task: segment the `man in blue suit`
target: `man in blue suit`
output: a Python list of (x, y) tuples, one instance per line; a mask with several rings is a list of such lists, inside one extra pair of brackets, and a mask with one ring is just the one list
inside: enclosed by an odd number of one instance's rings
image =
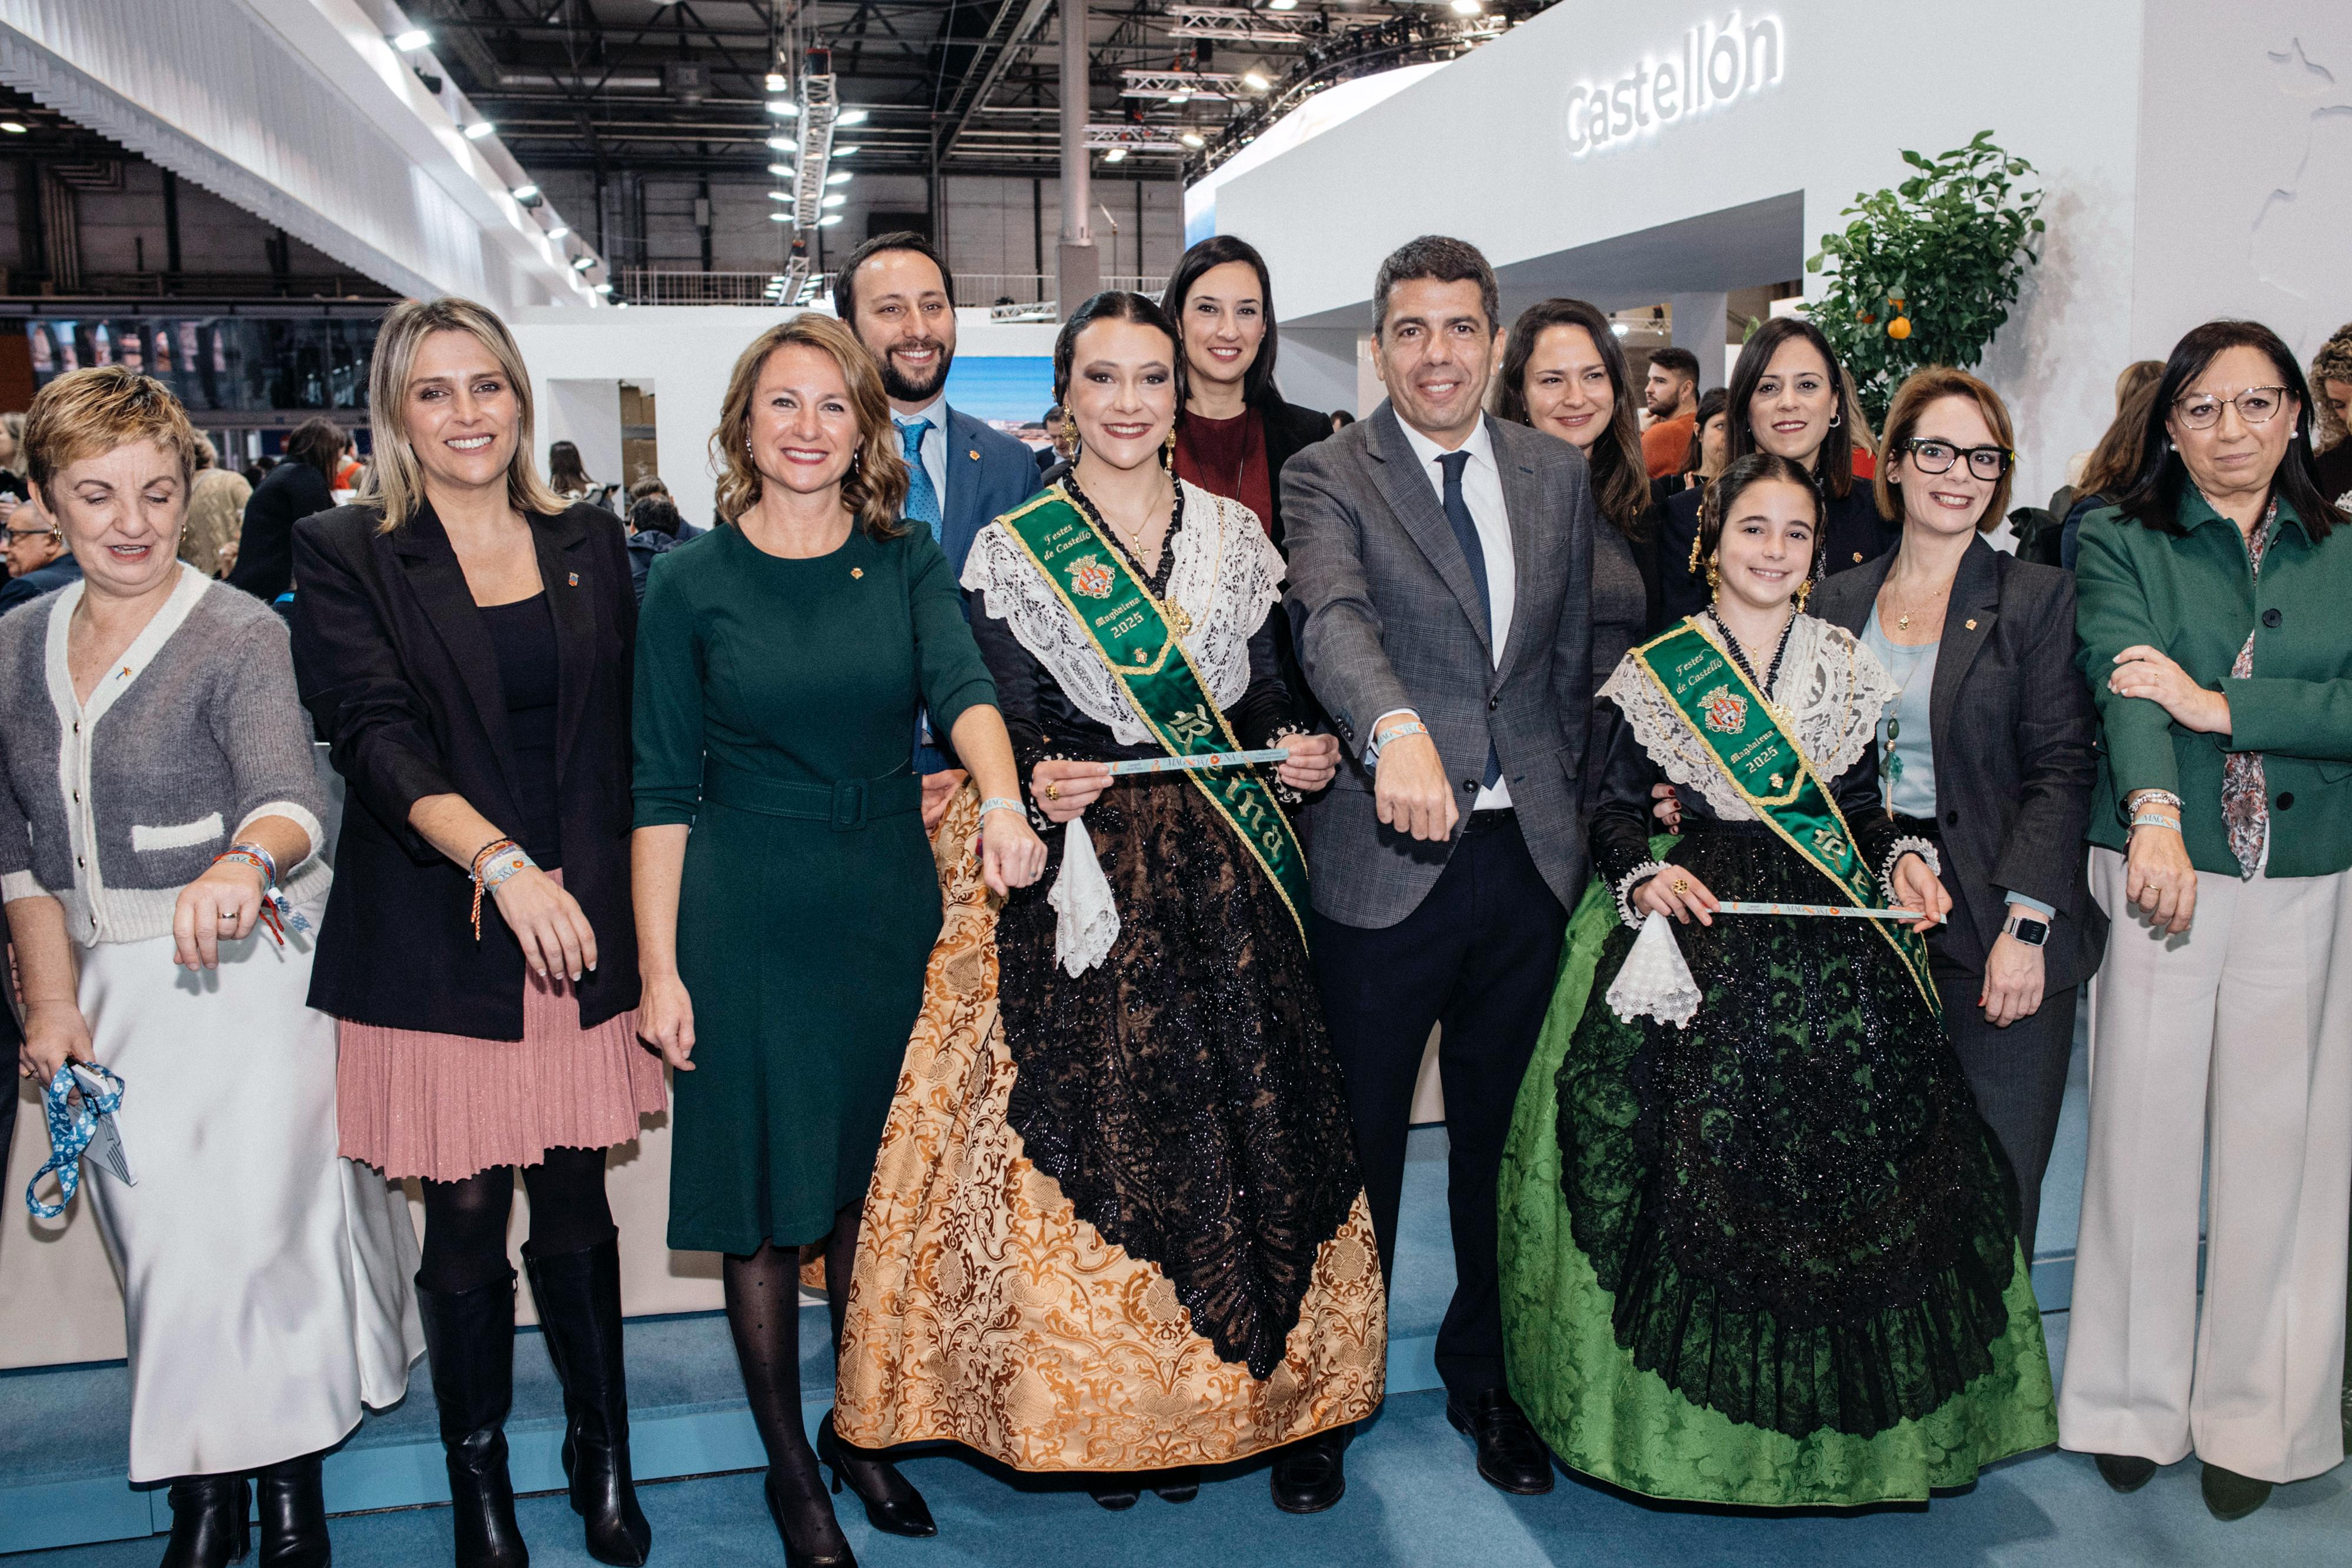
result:
[[(973, 538), (987, 522), (1025, 501), (1038, 487), (1039, 471), (1025, 444), (947, 405), (943, 392), (957, 342), (952, 277), (928, 238), (904, 230), (875, 236), (855, 250), (836, 276), (835, 309), (876, 358), (911, 476), (906, 517), (929, 525), (960, 578)], [(932, 744), (926, 724), (917, 737), (913, 768), (924, 777), (922, 815), (926, 832), (935, 827), (965, 774)]]

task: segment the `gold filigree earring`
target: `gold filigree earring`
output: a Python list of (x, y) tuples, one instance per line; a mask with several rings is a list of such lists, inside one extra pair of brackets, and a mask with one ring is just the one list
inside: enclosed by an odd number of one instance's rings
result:
[(1698, 573), (1701, 559), (1701, 538), (1695, 535), (1689, 554), (1688, 570), (1694, 574)]
[(1177, 444), (1177, 434), (1172, 423), (1163, 444), (1163, 461), (1165, 465), (1172, 471)]
[(1711, 598), (1719, 598), (1720, 578), (1717, 557), (1711, 556), (1706, 560), (1705, 574)]
[(1075, 456), (1079, 443), (1078, 432), (1073, 417), (1066, 412), (1062, 423), (1061, 432), (1064, 443)]
[(1810, 577), (1801, 583), (1794, 595), (1794, 603), (1796, 612), (1801, 614), (1804, 613), (1813, 580)]

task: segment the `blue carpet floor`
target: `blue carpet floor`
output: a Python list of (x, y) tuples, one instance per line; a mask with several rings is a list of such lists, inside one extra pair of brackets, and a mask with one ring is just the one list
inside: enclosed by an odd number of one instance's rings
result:
[[(920, 1455), (904, 1463), (941, 1523), (940, 1539), (912, 1542), (877, 1534), (845, 1493), (840, 1516), (862, 1563), (885, 1568), (1153, 1564), (1211, 1558), (1222, 1568), (1383, 1568), (1387, 1565), (1740, 1564), (1745, 1568), (1990, 1564), (2011, 1568), (2107, 1565), (2352, 1563), (2352, 1466), (2280, 1491), (2264, 1511), (2231, 1527), (2215, 1523), (2201, 1507), (2194, 1462), (2173, 1467), (2132, 1498), (2112, 1494), (2084, 1457), (2048, 1451), (1996, 1467), (1969, 1493), (1924, 1507), (1774, 1516), (1653, 1507), (1563, 1476), (1549, 1497), (1509, 1499), (1478, 1481), (1467, 1443), (1447, 1427), (1426, 1356), (1453, 1281), (1444, 1214), (1445, 1144), (1439, 1128), (1413, 1134), (1391, 1311), (1391, 1398), (1350, 1450), (1349, 1496), (1328, 1515), (1296, 1520), (1271, 1508), (1263, 1461), (1210, 1474), (1197, 1501), (1178, 1507), (1148, 1495), (1133, 1511), (1109, 1515), (1067, 1484), (1020, 1479), (950, 1454)], [(777, 1563), (782, 1557), (760, 1494), (759, 1458), (721, 1320), (696, 1316), (632, 1321), (628, 1342), (639, 1472), (688, 1477), (641, 1488), (659, 1563)], [(114, 1365), (0, 1376), (0, 1508), (11, 1490), (121, 1472), (127, 1436), (123, 1368)], [(404, 1406), (368, 1420), (330, 1468), (330, 1507), (367, 1510), (394, 1453), (415, 1487), (438, 1485), (430, 1394), (420, 1364)], [(2036, 1284), (2047, 1309), (2063, 1308), (2069, 1286), (2086, 1120), (2079, 1050), (2037, 1239)], [(341, 1568), (415, 1568), (451, 1561), (449, 1514), (433, 1507), (347, 1513), (333, 1524)], [(555, 1487), (560, 1396), (534, 1333), (519, 1341), (513, 1441), (519, 1490)], [(576, 1521), (560, 1494), (522, 1501), (521, 1522), (541, 1568), (587, 1563)], [(149, 1568), (162, 1546), (151, 1537), (16, 1555), (8, 1562), (70, 1568)], [(803, 1311), (803, 1387), (825, 1390), (832, 1374), (821, 1308)], [(2063, 1365), (2068, 1317), (2057, 1309), (2045, 1320), (2054, 1363)], [(144, 1510), (151, 1494), (120, 1491)]]

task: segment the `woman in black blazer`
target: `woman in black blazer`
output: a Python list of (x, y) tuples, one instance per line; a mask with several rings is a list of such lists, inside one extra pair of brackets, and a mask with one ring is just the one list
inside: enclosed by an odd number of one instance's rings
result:
[(1937, 367), (1909, 377), (1895, 397), (1874, 490), (1880, 508), (1902, 526), (1898, 549), (1822, 582), (1815, 612), (1859, 635), (1903, 687), (1880, 723), (1881, 791), (1907, 839), (1935, 847), (1955, 908), (1927, 939), (1948, 1030), (1982, 1113), (2008, 1155), (2019, 1183), (2020, 1235), (2030, 1254), (2071, 1052), (2077, 991), (2103, 956), (2107, 922), (2087, 892), (2085, 840), (2096, 773), (2097, 721), (2087, 686), (2074, 667), (2074, 596), (2072, 574), (1996, 551), (1979, 537), (2004, 517), (2014, 455), (2011, 420), (1998, 395), (1973, 376)]
[[(1818, 550), (1824, 577), (1857, 568), (1894, 548), (1900, 525), (1884, 518), (1870, 485), (1858, 481), (1853, 470), (1854, 434), (1847, 420), (1839, 366), (1827, 340), (1815, 325), (1786, 316), (1767, 321), (1743, 347), (1727, 386), (1727, 461), (1761, 450), (1792, 459), (1810, 471), (1822, 497), (1823, 522)], [(1694, 551), (1704, 490), (1696, 488), (1668, 497), (1660, 550), (1664, 622), (1670, 624), (1705, 607), (1710, 596)]]
[(304, 522), (295, 531), (294, 655), (302, 695), (348, 789), (334, 885), (320, 936), (310, 1004), (341, 1019), (338, 1116), (343, 1155), (422, 1182), (427, 1219), (418, 1290), (453, 1500), (460, 1568), (514, 1568), (527, 1558), (514, 1519), (502, 1427), (511, 1397), (514, 1283), (504, 1240), (517, 1167), (532, 1198), (526, 1266), (568, 1412), (564, 1462), (591, 1554), (605, 1563), (642, 1564), (651, 1535), (631, 1486), (616, 1237), (604, 1189), (604, 1149), (635, 1138), (640, 1115), (664, 1107), (662, 1067), (635, 1040), (639, 988), (628, 861), (635, 597), (620, 525), (609, 512), (557, 499), (532, 470), (529, 380), (505, 326), (481, 306), (448, 298), (394, 307), (380, 329), (371, 386), (377, 492)]
[(305, 420), (289, 437), (285, 458), (263, 478), (246, 503), (235, 563), (226, 581), (272, 604), (292, 586), (292, 536), (297, 522), (335, 507), (331, 476), (347, 440), (341, 427), (323, 416)]

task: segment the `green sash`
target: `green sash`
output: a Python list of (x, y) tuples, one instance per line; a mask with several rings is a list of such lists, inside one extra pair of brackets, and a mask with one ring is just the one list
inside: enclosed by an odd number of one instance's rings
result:
[[(1160, 745), (1174, 758), (1242, 749), (1180, 640), (1191, 625), (1182, 607), (1162, 603), (1129, 567), (1125, 557), (1057, 485), (999, 520), (1062, 601)], [(1259, 767), (1186, 770), (1270, 878), (1306, 938), (1307, 873), (1303, 851)]]
[[(1863, 864), (1853, 837), (1829, 789), (1738, 663), (1688, 621), (1633, 652), (1635, 662), (1685, 719), (1735, 790), (1790, 848), (1826, 877), (1854, 907), (1882, 907), (1872, 869)], [(1932, 1008), (1941, 1011), (1922, 936), (1888, 920), (1869, 922), (1895, 948)]]

